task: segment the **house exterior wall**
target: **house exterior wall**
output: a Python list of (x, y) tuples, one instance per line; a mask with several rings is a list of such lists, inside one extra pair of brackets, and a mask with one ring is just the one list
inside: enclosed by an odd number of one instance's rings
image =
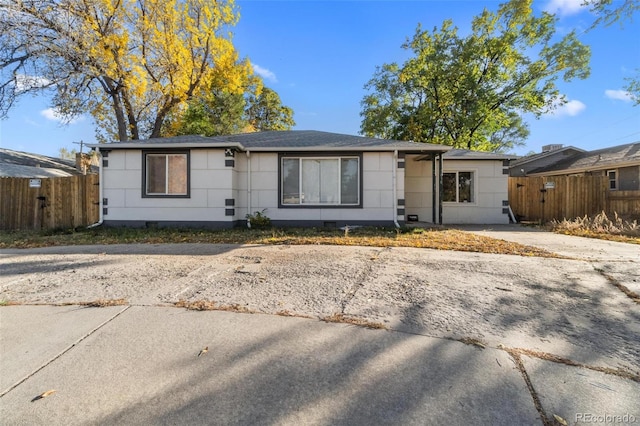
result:
[(632, 166), (618, 169), (619, 175), (618, 182), (619, 190), (624, 191), (629, 191), (640, 190), (640, 166)]
[[(363, 223), (393, 224), (393, 190), (392, 181), (394, 156), (391, 152), (371, 153), (364, 152), (362, 158), (362, 207), (349, 208), (345, 207), (334, 208), (328, 207), (279, 207), (278, 176), (278, 164), (279, 158), (277, 153), (250, 153), (250, 158), (244, 153), (238, 153), (236, 157), (239, 173), (242, 178), (238, 179), (239, 219), (243, 220), (247, 213), (254, 214), (266, 209), (265, 213), (274, 224), (291, 225), (308, 225), (321, 226), (328, 223), (334, 223), (338, 226)], [(396, 196), (401, 200), (404, 196), (404, 169), (397, 169), (397, 189)], [(246, 177), (250, 160), (251, 167), (251, 204), (249, 210), (248, 201), (248, 181)], [(397, 220), (404, 221), (404, 215), (398, 215)]]
[[(504, 174), (502, 160), (449, 160), (445, 159), (443, 165), (443, 172), (474, 172), (474, 201), (470, 203), (443, 202), (443, 224), (509, 224), (508, 214), (504, 212), (503, 201), (508, 200), (508, 175)], [(432, 211), (432, 161), (415, 161), (416, 156), (407, 156), (405, 190), (406, 188), (406, 215), (418, 215), (419, 221), (433, 222)]]
[(433, 180), (432, 177), (432, 161), (416, 161), (416, 155), (407, 155), (405, 167), (405, 206), (407, 215), (417, 215), (419, 221), (426, 222), (434, 222), (432, 207)]
[(112, 150), (105, 159), (109, 164), (103, 168), (103, 197), (106, 201), (105, 223), (120, 224), (144, 225), (148, 222), (182, 223), (187, 222), (208, 223), (223, 226), (232, 225), (236, 215), (228, 215), (226, 200), (234, 198), (233, 184), (234, 176), (233, 167), (225, 167), (225, 150), (217, 149), (191, 149), (190, 154), (190, 198), (180, 198), (142, 197), (143, 150), (133, 149), (132, 150)]
[[(347, 224), (393, 224), (394, 217), (393, 200), (393, 152), (362, 153), (362, 207), (340, 208), (279, 207), (278, 176), (278, 153), (254, 153), (236, 152), (234, 157), (225, 156), (225, 149), (190, 149), (190, 196), (186, 198), (143, 197), (143, 151), (138, 149), (110, 151), (105, 159), (109, 164), (103, 168), (103, 197), (106, 201), (104, 220), (107, 225), (147, 226), (151, 224), (183, 225), (190, 224), (200, 226), (229, 227), (244, 223), (247, 214), (264, 211), (274, 224), (323, 226), (329, 223), (339, 226)], [(396, 197), (400, 200), (404, 198), (404, 168), (397, 168)], [(400, 223), (405, 219), (400, 205), (395, 217)], [(233, 160), (233, 166), (226, 165), (228, 160)], [(249, 168), (251, 192), (249, 201)]]

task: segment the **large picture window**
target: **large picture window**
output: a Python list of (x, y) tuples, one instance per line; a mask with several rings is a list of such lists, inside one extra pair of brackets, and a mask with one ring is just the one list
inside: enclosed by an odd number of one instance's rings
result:
[(360, 157), (281, 157), (281, 205), (286, 206), (306, 205), (335, 206), (359, 206), (361, 202), (360, 197)]
[(162, 153), (146, 152), (143, 153), (144, 161), (143, 160), (144, 168), (143, 196), (148, 197), (189, 197), (189, 177), (188, 166), (189, 160), (188, 153), (184, 152), (166, 152)]
[(456, 172), (443, 172), (443, 202), (471, 203), (475, 202), (475, 183), (474, 172), (465, 172), (460, 171)]

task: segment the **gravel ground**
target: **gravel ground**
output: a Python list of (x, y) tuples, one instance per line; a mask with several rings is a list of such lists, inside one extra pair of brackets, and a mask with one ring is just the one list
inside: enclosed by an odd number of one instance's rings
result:
[[(621, 292), (602, 273), (603, 265), (586, 261), (456, 252), (423, 249), (326, 246), (252, 246), (181, 244), (177, 245), (130, 245), (61, 247), (21, 250), (0, 250), (0, 300), (27, 303), (76, 303), (123, 298), (133, 305), (173, 304), (178, 301), (209, 301), (267, 313), (286, 313), (321, 318), (337, 313), (365, 319), (400, 331), (454, 339), (472, 338), (491, 346), (502, 344), (552, 353), (581, 362), (640, 370), (640, 306)], [(603, 267), (611, 269), (609, 276), (629, 277), (635, 269), (626, 264), (608, 263)]]

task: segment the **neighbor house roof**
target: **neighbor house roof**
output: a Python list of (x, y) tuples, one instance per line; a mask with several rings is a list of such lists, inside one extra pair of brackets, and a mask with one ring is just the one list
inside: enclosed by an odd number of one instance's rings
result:
[(449, 151), (451, 147), (443, 145), (383, 139), (308, 130), (293, 130), (289, 131), (269, 131), (222, 136), (208, 137), (194, 135), (165, 138), (157, 138), (138, 141), (116, 142), (105, 145), (89, 145), (103, 149), (136, 148), (211, 147), (218, 147), (235, 148), (245, 151), (267, 152), (298, 151), (390, 151), (396, 150), (406, 152), (440, 152)]
[(528, 175), (538, 175), (561, 174), (579, 173), (592, 170), (599, 170), (637, 165), (640, 165), (640, 142), (628, 144), (622, 145), (591, 151), (579, 153), (569, 158), (542, 168), (531, 170)]
[(525, 156), (512, 161), (511, 166), (513, 167), (518, 166), (545, 158), (549, 157), (558, 156), (563, 157), (561, 156), (573, 155), (577, 153), (586, 152), (585, 150), (571, 146), (561, 148), (548, 151)]
[(76, 169), (74, 161), (46, 156), (42, 155), (0, 148), (0, 177), (46, 178), (51, 177), (62, 177), (80, 174), (80, 172)]

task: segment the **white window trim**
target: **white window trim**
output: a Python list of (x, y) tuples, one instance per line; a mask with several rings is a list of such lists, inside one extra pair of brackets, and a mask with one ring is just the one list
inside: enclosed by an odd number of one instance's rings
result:
[[(361, 183), (362, 175), (361, 164), (362, 160), (360, 156), (345, 155), (341, 156), (284, 156), (280, 158), (280, 168), (283, 169), (283, 164), (284, 160), (292, 160), (297, 159), (299, 163), (298, 187), (299, 189), (299, 203), (284, 203), (282, 189), (280, 189), (280, 194), (278, 195), (280, 199), (280, 205), (284, 207), (345, 207), (358, 207), (362, 205), (361, 194)], [(338, 160), (338, 199), (341, 199), (342, 178), (341, 167), (343, 159), (356, 159), (358, 162), (357, 203), (344, 204), (339, 202), (337, 203), (302, 203), (303, 195), (302, 191), (303, 185), (302, 179), (303, 173), (303, 160)], [(281, 171), (280, 176), (280, 181), (281, 188), (284, 186), (284, 175)]]
[[(459, 169), (451, 170), (443, 169), (443, 173), (457, 173), (455, 174), (469, 172), (473, 174), (474, 183), (473, 188), (473, 202), (447, 201), (443, 201), (443, 205), (452, 206), (478, 206), (478, 188), (479, 184), (478, 175), (478, 169)], [(459, 188), (456, 184), (456, 199), (459, 200)], [(456, 180), (458, 182), (458, 176)]]

